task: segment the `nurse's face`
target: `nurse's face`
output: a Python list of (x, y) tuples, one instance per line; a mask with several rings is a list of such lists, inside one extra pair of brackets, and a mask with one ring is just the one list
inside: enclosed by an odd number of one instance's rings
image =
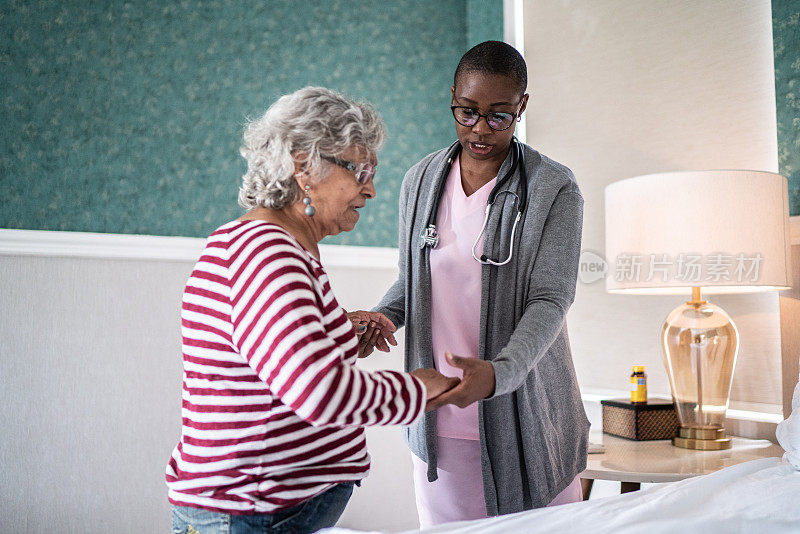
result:
[[(463, 148), (462, 155), (480, 161), (497, 161), (499, 165), (505, 158), (515, 131), (516, 121), (526, 107), (528, 95), (520, 93), (514, 80), (508, 76), (474, 72), (465, 72), (456, 81), (456, 85), (451, 88), (453, 106), (459, 106), (454, 111), (457, 136)], [(474, 122), (471, 126), (465, 125)]]

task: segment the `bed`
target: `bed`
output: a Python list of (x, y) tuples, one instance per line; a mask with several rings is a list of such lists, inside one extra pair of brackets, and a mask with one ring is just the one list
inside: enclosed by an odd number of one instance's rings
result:
[[(442, 533), (463, 534), (495, 534), (521, 532), (555, 532), (635, 534), (700, 533), (704, 534), (753, 533), (800, 533), (800, 384), (795, 389), (790, 417), (778, 425), (777, 438), (786, 453), (782, 458), (764, 458), (735, 465), (708, 475), (654, 486), (636, 492), (594, 500), (480, 520), (451, 523), (424, 530), (426, 534)], [(354, 534), (360, 531), (337, 528), (327, 530), (327, 534)]]

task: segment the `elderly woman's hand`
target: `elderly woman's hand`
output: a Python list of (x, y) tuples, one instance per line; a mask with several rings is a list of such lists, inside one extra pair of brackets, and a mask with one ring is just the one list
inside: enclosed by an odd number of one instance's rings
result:
[(429, 368), (422, 368), (412, 371), (410, 374), (421, 380), (424, 384), (426, 388), (426, 411), (430, 411), (440, 406), (432, 403), (437, 397), (450, 390), (460, 383), (460, 379), (453, 377), (448, 377), (443, 375), (435, 369)]
[(383, 352), (389, 352), (389, 345), (396, 347), (397, 343), (393, 334), (396, 330), (395, 325), (383, 314), (376, 312), (359, 310), (352, 312), (348, 312), (347, 315), (354, 327), (356, 334), (359, 339), (359, 358), (363, 358), (370, 355), (376, 347)]
[(464, 358), (446, 351), (445, 355), (446, 361), (453, 367), (463, 369), (463, 377), (460, 384), (456, 387), (428, 403), (426, 409), (436, 409), (446, 404), (452, 404), (460, 408), (464, 408), (476, 401), (484, 399), (494, 394), (495, 388), (495, 380), (494, 367), (490, 362), (475, 358)]

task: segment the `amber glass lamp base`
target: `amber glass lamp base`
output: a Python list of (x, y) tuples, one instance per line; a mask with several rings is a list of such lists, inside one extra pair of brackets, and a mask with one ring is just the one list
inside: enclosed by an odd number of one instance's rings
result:
[(700, 299), (699, 288), (694, 288), (692, 301), (680, 305), (668, 315), (661, 330), (660, 340), (680, 428), (678, 436), (673, 439), (673, 446), (702, 450), (718, 450), (730, 448), (730, 438), (725, 436), (723, 425), (727, 408), (739, 342), (737, 329), (726, 312), (716, 305)]

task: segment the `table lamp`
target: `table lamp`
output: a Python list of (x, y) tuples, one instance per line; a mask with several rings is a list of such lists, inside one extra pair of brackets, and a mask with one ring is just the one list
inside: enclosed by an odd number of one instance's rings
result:
[(724, 424), (739, 345), (739, 333), (729, 315), (720, 307), (702, 298), (701, 287), (705, 294), (742, 293), (789, 289), (790, 279), (788, 188), (784, 176), (768, 172), (739, 170), (711, 170), (662, 173), (635, 177), (610, 184), (605, 189), (605, 216), (606, 258), (610, 266), (605, 288), (611, 293), (650, 295), (683, 294), (692, 298), (668, 314), (658, 334), (680, 427), (672, 445), (691, 449), (714, 450), (730, 448), (730, 438), (725, 435)]

